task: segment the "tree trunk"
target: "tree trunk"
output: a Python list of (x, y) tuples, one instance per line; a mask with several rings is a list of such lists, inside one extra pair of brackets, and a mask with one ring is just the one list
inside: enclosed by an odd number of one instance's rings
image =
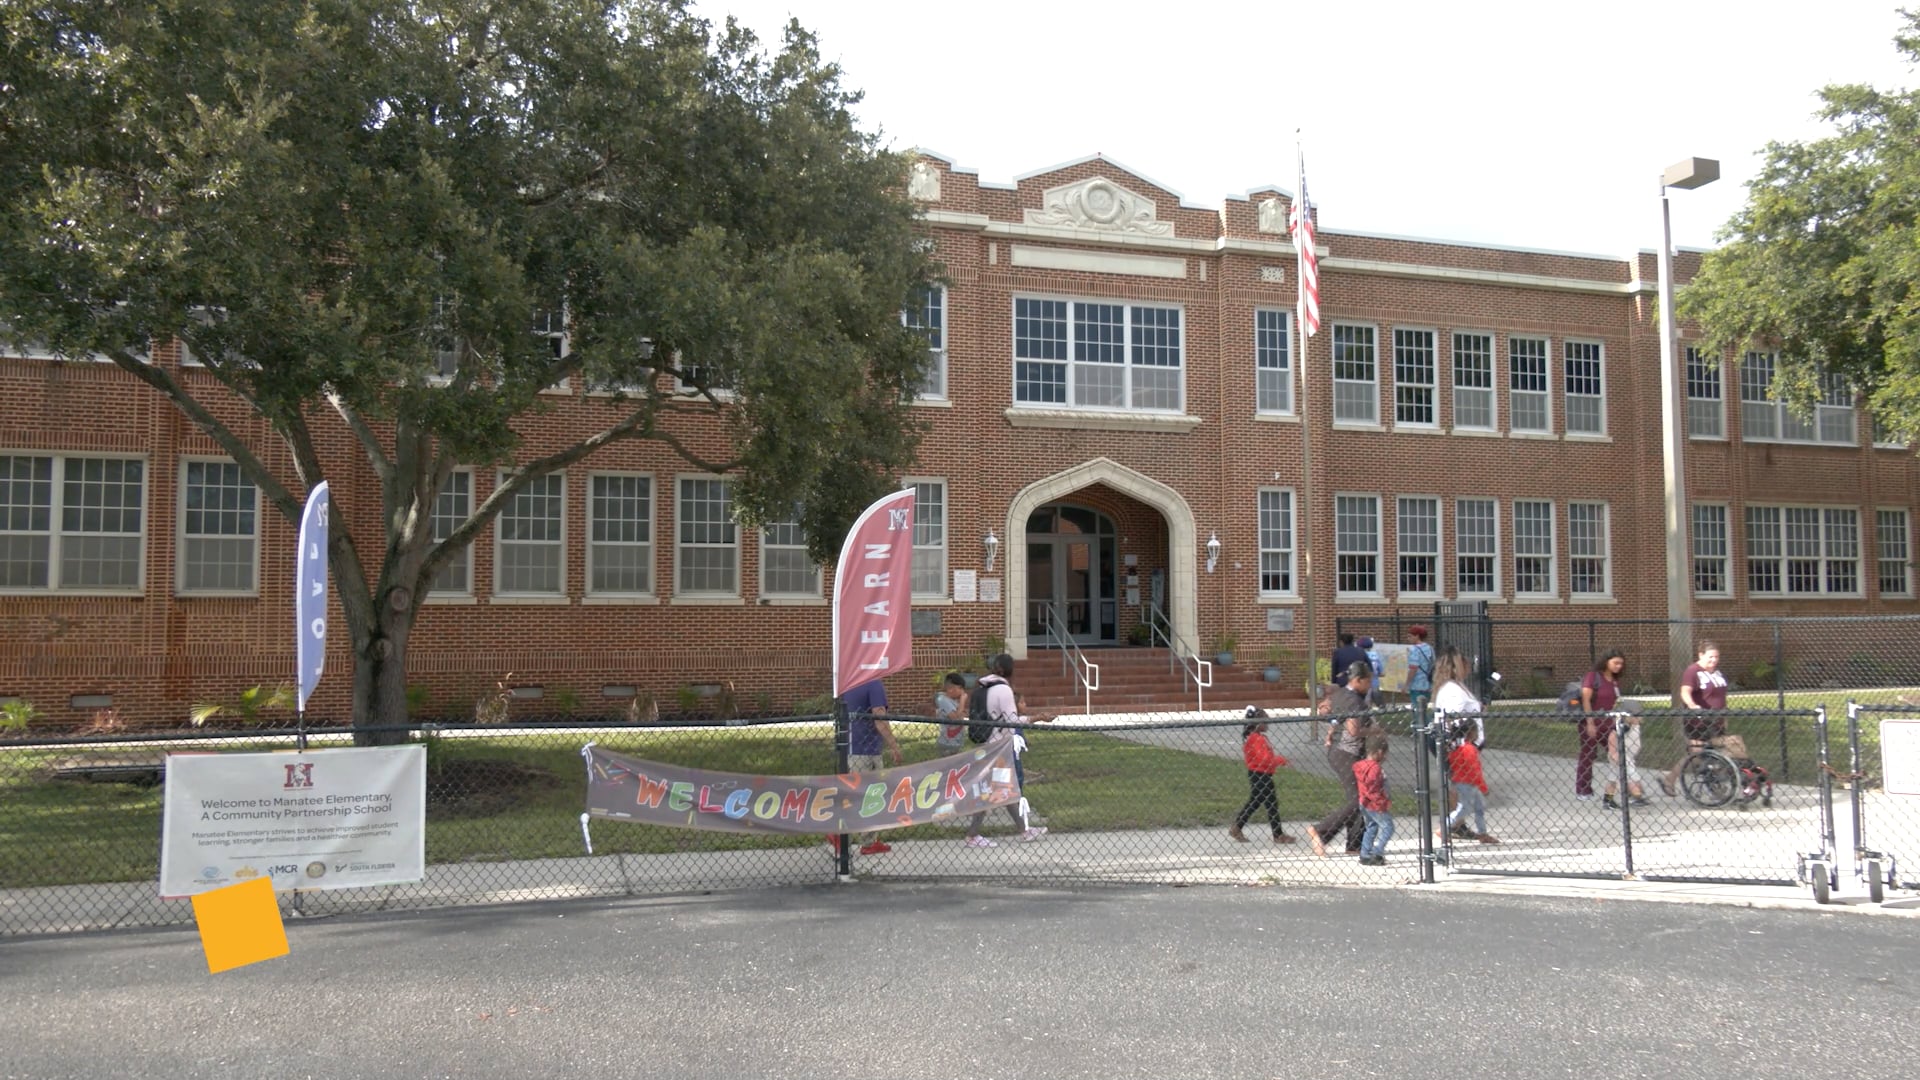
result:
[(406, 694), (407, 682), (406, 650), (411, 627), (412, 610), (397, 610), (390, 603), (378, 605), (378, 624), (366, 641), (356, 642), (353, 693), (354, 743), (359, 746), (393, 745), (408, 741), (409, 708)]

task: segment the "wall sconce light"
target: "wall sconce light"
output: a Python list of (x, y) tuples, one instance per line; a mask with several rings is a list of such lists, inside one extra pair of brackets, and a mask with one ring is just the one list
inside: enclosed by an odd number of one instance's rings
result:
[(1207, 573), (1214, 573), (1221, 551), (1221, 544), (1216, 533), (1212, 533), (1206, 547), (1207, 556), (1206, 569)]
[(983, 541), (985, 556), (984, 573), (991, 573), (994, 569), (999, 548), (1001, 542), (991, 528)]

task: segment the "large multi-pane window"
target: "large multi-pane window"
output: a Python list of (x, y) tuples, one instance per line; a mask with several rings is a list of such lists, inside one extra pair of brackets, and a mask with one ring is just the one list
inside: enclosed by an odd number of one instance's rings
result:
[(1453, 427), (1457, 430), (1494, 430), (1496, 425), (1493, 350), (1493, 336), (1484, 333), (1454, 332), (1452, 336), (1453, 404)]
[(1857, 425), (1853, 391), (1837, 376), (1823, 375), (1820, 380), (1821, 393), (1811, 418), (1799, 415), (1782, 402), (1771, 400), (1779, 362), (1776, 355), (1769, 352), (1748, 352), (1741, 363), (1740, 386), (1743, 439), (1759, 441), (1815, 442), (1837, 445), (1854, 445), (1857, 441)]
[(1860, 591), (1858, 513), (1855, 509), (1783, 506), (1750, 506), (1746, 508), (1748, 587), (1752, 594), (1803, 594), (1858, 595)]
[(734, 514), (730, 481), (722, 477), (686, 477), (678, 479), (677, 524), (677, 573), (676, 594), (686, 596), (738, 596), (740, 559), (738, 527)]
[(1509, 373), (1510, 431), (1518, 433), (1548, 433), (1552, 432), (1550, 403), (1549, 344), (1546, 338), (1509, 336)]
[(1910, 570), (1909, 510), (1902, 508), (1876, 510), (1876, 529), (1878, 592), (1883, 597), (1908, 597), (1913, 594)]
[(1260, 557), (1260, 594), (1267, 596), (1292, 596), (1296, 591), (1293, 575), (1294, 559), (1293, 492), (1287, 489), (1263, 489), (1258, 492), (1258, 530)]
[[(460, 469), (450, 474), (436, 497), (431, 522), (433, 542), (437, 545), (447, 540), (459, 526), (466, 522), (472, 511), (472, 472)], [(465, 595), (472, 592), (471, 570), (472, 566), (470, 542), (453, 554), (437, 571), (430, 585), (429, 594)]]
[(1179, 308), (1019, 297), (1014, 302), (1015, 401), (1030, 405), (1060, 405), (1074, 408), (1173, 411), (1183, 409), (1182, 313)]
[(1399, 496), (1396, 507), (1398, 590), (1400, 595), (1441, 595), (1442, 589), (1440, 564), (1441, 548), (1439, 499), (1433, 497)]
[(0, 455), (0, 591), (26, 592), (57, 591), (139, 592), (142, 584), (144, 461), (118, 458)]
[(1436, 385), (1436, 335), (1433, 330), (1394, 328), (1393, 333), (1395, 409), (1395, 424), (1416, 427), (1432, 427), (1437, 425)]
[(1456, 502), (1455, 528), (1457, 591), (1460, 596), (1497, 596), (1499, 592), (1499, 541), (1497, 500), (1489, 498), (1458, 498)]
[(1604, 348), (1601, 342), (1568, 340), (1564, 344), (1564, 383), (1566, 399), (1566, 430), (1569, 435), (1603, 435), (1607, 432), (1605, 398)]
[(1513, 503), (1514, 533), (1515, 595), (1534, 597), (1557, 595), (1555, 556), (1554, 504), (1550, 501), (1515, 499)]
[(1289, 313), (1271, 309), (1255, 309), (1256, 378), (1257, 411), (1266, 413), (1289, 414), (1293, 412)]
[(946, 483), (941, 480), (921, 480), (911, 482), (915, 492), (911, 591), (913, 596), (923, 598), (947, 596), (947, 538)]
[(620, 474), (596, 474), (591, 477), (588, 503), (587, 592), (597, 595), (645, 595), (653, 593), (654, 525), (652, 478), (644, 475)]
[(256, 590), (258, 541), (257, 489), (234, 462), (184, 461), (181, 467), (181, 533), (177, 589), (181, 593), (245, 594)]
[(1332, 329), (1332, 356), (1334, 391), (1333, 421), (1366, 424), (1378, 424), (1378, 376), (1375, 329), (1371, 325), (1335, 324)]
[(1711, 357), (1695, 346), (1688, 346), (1685, 351), (1688, 433), (1691, 437), (1715, 439), (1724, 437), (1724, 405), (1720, 372)]
[(1568, 505), (1569, 569), (1569, 592), (1575, 596), (1610, 596), (1610, 541), (1607, 503), (1570, 501)]
[(821, 592), (820, 567), (808, 552), (806, 531), (798, 524), (790, 522), (768, 524), (761, 531), (761, 593), (766, 596), (818, 597)]
[(1694, 504), (1691, 508), (1691, 541), (1693, 589), (1698, 594), (1708, 596), (1725, 596), (1731, 594), (1729, 570), (1729, 545), (1727, 507), (1719, 504)]
[(1381, 594), (1380, 563), (1380, 498), (1372, 495), (1337, 495), (1335, 501), (1336, 537), (1336, 584), (1338, 593), (1359, 596), (1376, 596)]
[[(558, 596), (563, 594), (565, 475), (557, 472), (535, 477), (507, 500), (496, 520), (496, 554), (494, 592), (503, 595)], [(511, 474), (502, 473), (500, 481), (505, 484)]]
[(947, 355), (945, 336), (946, 291), (943, 286), (931, 285), (917, 288), (902, 311), (902, 324), (920, 334), (927, 342), (929, 353), (928, 369), (916, 394), (922, 399), (941, 400), (948, 396)]

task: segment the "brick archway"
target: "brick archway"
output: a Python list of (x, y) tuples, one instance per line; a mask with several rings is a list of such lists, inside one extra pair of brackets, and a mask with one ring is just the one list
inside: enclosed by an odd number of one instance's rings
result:
[(1176, 638), (1191, 648), (1198, 649), (1197, 624), (1196, 525), (1189, 503), (1174, 488), (1104, 457), (1097, 458), (1029, 484), (1010, 503), (1005, 532), (1005, 637), (1009, 653), (1019, 660), (1027, 655), (1026, 607), (1028, 598), (1026, 524), (1034, 510), (1096, 484), (1103, 484), (1159, 511), (1168, 528), (1168, 612)]

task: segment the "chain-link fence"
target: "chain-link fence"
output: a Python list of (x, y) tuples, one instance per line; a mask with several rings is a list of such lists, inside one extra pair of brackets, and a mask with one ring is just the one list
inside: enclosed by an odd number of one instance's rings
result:
[(1847, 813), (1837, 818), (1835, 845), (1839, 858), (1851, 860), (1853, 872), (1871, 900), (1880, 902), (1888, 889), (1920, 890), (1920, 708), (1912, 706), (1875, 706), (1850, 703), (1847, 715), (1847, 740), (1845, 768), (1835, 770), (1835, 779), (1844, 784), (1848, 798)]
[(1481, 717), (1436, 717), (1436, 790), (1457, 808), (1436, 832), (1436, 861), (1455, 872), (1792, 884), (1798, 857), (1818, 847), (1826, 727), (1820, 711), (1627, 712), (1571, 716), (1560, 712), (1495, 710)]
[[(852, 870), (858, 876), (880, 879), (941, 878), (1194, 883), (1388, 883), (1412, 879), (1418, 867), (1410, 856), (1366, 868), (1345, 857), (1313, 857), (1304, 827), (1342, 804), (1345, 792), (1321, 742), (1326, 726), (1304, 717), (1275, 718), (1264, 732), (1246, 730), (1246, 720), (1165, 716), (1127, 724), (1039, 725), (1021, 729), (1029, 747), (1022, 758), (1032, 840), (1005, 810), (988, 814), (973, 842), (968, 821), (897, 828), (855, 839)], [(836, 773), (835, 725), (829, 716), (697, 725), (606, 725), (547, 729), (470, 726), (375, 733), (424, 743), (427, 749), (426, 876), (421, 883), (281, 895), (286, 909), (306, 914), (827, 882), (836, 878), (836, 856), (824, 836), (745, 834), (595, 820), (590, 856), (581, 835), (587, 776), (580, 751), (586, 743), (642, 760), (755, 776), (804, 776)], [(170, 752), (217, 753), (292, 749), (293, 732), (273, 731), (0, 742), (0, 935), (191, 921), (189, 903), (160, 898), (157, 881), (165, 758)], [(892, 716), (891, 727), (907, 763), (941, 757), (931, 718)], [(1262, 780), (1248, 769), (1250, 735), (1289, 760), (1270, 787), (1285, 841), (1275, 841)], [(1395, 773), (1394, 798), (1403, 836), (1417, 835), (1409, 770)], [(314, 747), (349, 745), (347, 733), (313, 733)], [(1403, 713), (1394, 725), (1404, 745), (1409, 725)], [(1228, 830), (1251, 809), (1237, 840)], [(877, 840), (886, 850), (857, 853)]]
[(1581, 678), (1607, 653), (1618, 650), (1627, 663), (1621, 680), (1637, 694), (1670, 694), (1681, 671), (1671, 669), (1671, 643), (1676, 635), (1694, 649), (1711, 640), (1721, 651), (1720, 670), (1730, 681), (1731, 706), (1782, 710), (1810, 708), (1813, 698), (1895, 704), (1920, 704), (1920, 616), (1659, 619), (1525, 618), (1486, 614), (1476, 605), (1446, 604), (1437, 609), (1397, 611), (1389, 616), (1338, 619), (1336, 632), (1404, 643), (1409, 626), (1427, 625), (1435, 642), (1458, 641), (1482, 671), (1498, 670), (1503, 677), (1495, 692), (1509, 700), (1551, 699), (1565, 683)]

